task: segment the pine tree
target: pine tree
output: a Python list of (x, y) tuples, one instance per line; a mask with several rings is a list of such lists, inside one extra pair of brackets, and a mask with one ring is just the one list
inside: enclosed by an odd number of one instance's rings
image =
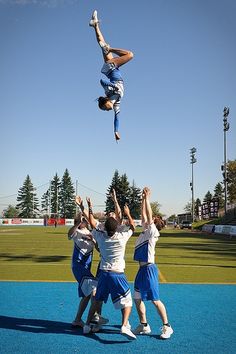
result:
[(135, 184), (134, 180), (130, 189), (130, 201), (129, 205), (131, 214), (134, 219), (140, 219), (141, 215), (141, 198), (142, 200), (141, 193), (142, 193), (141, 189), (136, 187)]
[(131, 207), (131, 194), (130, 185), (126, 174), (123, 174), (120, 179), (120, 188), (119, 202), (122, 212), (123, 212), (124, 207), (126, 203)]
[(113, 175), (112, 181), (110, 185), (107, 190), (106, 196), (106, 200), (105, 204), (106, 204), (105, 212), (107, 213), (115, 210), (114, 207), (114, 203), (111, 197), (111, 193), (113, 189), (115, 189), (118, 202), (120, 201), (120, 177), (118, 171), (119, 170), (115, 170), (114, 177)]
[(214, 191), (214, 197), (212, 198), (218, 199), (219, 203), (219, 208), (223, 208), (224, 206), (224, 189), (221, 183), (220, 182), (216, 184)]
[(205, 196), (204, 198), (204, 202), (207, 203), (211, 202), (212, 198), (212, 193), (211, 195), (210, 191), (208, 191)]
[(198, 218), (199, 216), (199, 208), (201, 205), (201, 200), (198, 198), (197, 198), (194, 204), (194, 213), (195, 215), (194, 216)]
[(68, 169), (66, 169), (62, 178), (60, 191), (59, 194), (59, 206), (60, 206), (59, 210), (61, 217), (66, 218), (74, 218), (76, 212), (75, 199), (75, 191)]
[(17, 210), (19, 210), (19, 217), (30, 218), (32, 218), (36, 216), (36, 212), (38, 209), (38, 199), (35, 192), (36, 188), (34, 188), (30, 178), (29, 175), (27, 175), (22, 187), (20, 188), (18, 192), (17, 201), (19, 202), (16, 206)]
[(60, 184), (60, 180), (57, 174), (58, 173), (56, 173), (51, 182), (51, 186), (50, 190), (51, 196), (50, 195), (51, 203), (51, 213), (52, 213), (57, 216), (58, 216), (59, 210), (60, 209), (59, 202)]
[(48, 215), (48, 217), (50, 213), (51, 215), (51, 210), (49, 210), (50, 208), (50, 189), (49, 189), (42, 195), (41, 200), (41, 205), (42, 211), (44, 215)]
[(135, 186), (134, 181), (131, 188), (126, 173), (120, 176), (118, 170), (116, 170), (113, 177), (110, 185), (107, 190), (106, 199), (106, 207), (105, 212), (107, 213), (114, 210), (114, 204), (111, 195), (112, 189), (115, 189), (118, 202), (122, 211), (123, 211), (124, 205), (127, 203), (130, 209), (132, 217), (138, 219), (140, 218), (141, 208), (141, 190)]

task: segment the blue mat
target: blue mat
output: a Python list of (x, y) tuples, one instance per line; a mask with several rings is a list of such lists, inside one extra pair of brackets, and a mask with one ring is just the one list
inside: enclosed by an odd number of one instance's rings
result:
[[(76, 313), (78, 304), (76, 283), (59, 283), (1, 282), (0, 299), (0, 353), (15, 353), (22, 354), (73, 353), (94, 354), (103, 352), (107, 354), (124, 353), (197, 354), (217, 353), (224, 354), (236, 354), (236, 337), (235, 333), (236, 327), (236, 287), (232, 285), (194, 285), (160, 284), (161, 300), (165, 303), (174, 333), (169, 340), (160, 340), (159, 335), (160, 319), (154, 307), (150, 302), (146, 302), (148, 319), (153, 332), (147, 336), (138, 336), (137, 340), (131, 342), (119, 334), (121, 317), (120, 312), (114, 309), (110, 300), (103, 308), (103, 315), (111, 320), (101, 332), (87, 336), (82, 335), (82, 330), (73, 330), (70, 325)], [(133, 328), (138, 324), (138, 318), (134, 307), (129, 321)]]

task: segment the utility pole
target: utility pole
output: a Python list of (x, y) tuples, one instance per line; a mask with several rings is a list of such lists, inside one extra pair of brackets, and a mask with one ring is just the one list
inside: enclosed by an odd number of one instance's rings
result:
[(32, 216), (34, 219), (34, 214), (35, 206), (34, 208), (35, 201), (34, 196), (36, 195), (34, 194), (36, 190), (35, 186), (33, 189), (33, 201), (32, 212)]
[(191, 190), (192, 194), (192, 222), (194, 222), (194, 179), (193, 168), (193, 164), (196, 163), (197, 159), (195, 158), (195, 154), (197, 150), (196, 149), (195, 147), (194, 147), (190, 149), (190, 155), (191, 159), (190, 162), (192, 166), (192, 179), (190, 183)]
[(56, 218), (58, 218), (58, 210), (59, 212), (58, 208), (59, 210), (58, 206), (59, 202), (58, 197), (58, 191), (59, 193), (58, 189), (58, 185), (56, 183)]
[(49, 213), (49, 218), (51, 218), (51, 179), (49, 182), (49, 212), (48, 215)]

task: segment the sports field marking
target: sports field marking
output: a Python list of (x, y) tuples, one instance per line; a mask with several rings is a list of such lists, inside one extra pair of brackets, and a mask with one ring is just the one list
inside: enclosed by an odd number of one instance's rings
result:
[[(4, 229), (0, 230), (0, 234), (3, 233), (5, 233), (15, 231), (19, 231), (19, 229), (17, 228), (13, 228), (9, 229)], [(22, 235), (22, 232), (21, 233)]]
[(4, 279), (5, 280), (0, 280), (0, 284), (2, 282), (17, 282), (22, 283), (20, 282), (27, 283), (31, 283), (33, 282), (38, 283), (36, 282), (43, 283), (77, 283), (77, 281), (73, 280), (41, 280), (43, 279), (35, 280), (31, 280), (33, 279), (27, 280), (11, 280), (13, 279), (8, 280)]
[[(11, 279), (9, 280), (3, 279), (5, 280), (0, 280), (0, 284), (2, 282), (17, 282), (22, 283), (20, 282), (27, 283), (77, 283), (76, 281), (72, 280), (15, 280)], [(189, 285), (223, 285), (227, 286), (229, 285), (236, 286), (236, 283), (228, 282), (223, 283), (219, 283), (197, 282), (191, 283), (193, 282), (172, 282), (168, 281), (164, 282), (161, 281), (161, 283), (170, 284)], [(129, 281), (130, 285), (131, 284), (135, 283), (133, 281)]]
[[(0, 266), (6, 266), (8, 267), (12, 265), (15, 266), (17, 265), (30, 266), (69, 266), (71, 265), (71, 261), (70, 263), (60, 263), (50, 262), (51, 263), (44, 262), (30, 263), (29, 265), (29, 262), (18, 262), (6, 264), (6, 262), (0, 262)], [(213, 268), (213, 267), (217, 268), (226, 267), (223, 265), (194, 265), (182, 264), (184, 265), (176, 264), (169, 264), (167, 265), (163, 264), (159, 264), (162, 268), (165, 267), (171, 267), (176, 268), (180, 267), (199, 268)], [(137, 267), (137, 265), (133, 264), (131, 264), (127, 266), (126, 269), (130, 267)], [(233, 266), (227, 266), (230, 268), (235, 268), (235, 266), (231, 265)]]

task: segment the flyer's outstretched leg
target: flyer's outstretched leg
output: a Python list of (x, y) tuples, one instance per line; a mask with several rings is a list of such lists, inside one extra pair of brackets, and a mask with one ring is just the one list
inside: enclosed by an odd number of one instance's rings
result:
[[(108, 44), (107, 44), (99, 26), (99, 22), (96, 9), (93, 13), (91, 21), (89, 23), (90, 26), (94, 28), (96, 36), (97, 41), (102, 50), (104, 60), (104, 64), (102, 68), (102, 73), (106, 75), (110, 81), (100, 80), (100, 82), (104, 89), (106, 97), (98, 97), (98, 104), (100, 109), (108, 111), (113, 109), (115, 113), (114, 120), (114, 128), (115, 138), (117, 142), (120, 138), (118, 130), (119, 126), (120, 110), (120, 101), (123, 96), (124, 90), (123, 80), (120, 72), (119, 67), (125, 64), (133, 58), (133, 53), (128, 50), (117, 48), (113, 48)], [(115, 54), (116, 56), (112, 55)]]

